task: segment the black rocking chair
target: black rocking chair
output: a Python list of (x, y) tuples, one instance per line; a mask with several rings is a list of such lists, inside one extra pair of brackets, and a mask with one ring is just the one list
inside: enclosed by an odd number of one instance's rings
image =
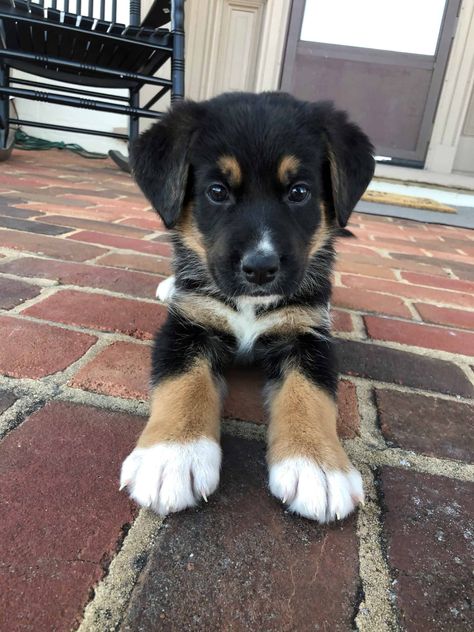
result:
[[(69, 11), (70, 0), (58, 1), (0, 0), (0, 161), (9, 159), (14, 143), (14, 136), (9, 128), (13, 124), (76, 132), (133, 141), (139, 135), (139, 117), (158, 119), (163, 114), (149, 109), (170, 90), (172, 103), (184, 98), (184, 0), (155, 0), (144, 20), (140, 24), (140, 0), (130, 0), (130, 25), (116, 23), (117, 0), (100, 0), (99, 16), (94, 15), (94, 0), (74, 0), (74, 12)], [(56, 125), (51, 122), (40, 122), (9, 118), (9, 96), (108, 112), (125, 114), (129, 116), (128, 135), (118, 133)], [(11, 76), (10, 68), (73, 85), (53, 88), (54, 92), (45, 90), (45, 84)], [(129, 96), (104, 95), (98, 91), (81, 90), (80, 86), (103, 88), (127, 88)], [(147, 103), (140, 107), (140, 89), (147, 84), (156, 86), (157, 91)], [(118, 151), (110, 151), (109, 155), (123, 169), (128, 171), (128, 159)], [(171, 59), (171, 78), (161, 78), (154, 75)]]

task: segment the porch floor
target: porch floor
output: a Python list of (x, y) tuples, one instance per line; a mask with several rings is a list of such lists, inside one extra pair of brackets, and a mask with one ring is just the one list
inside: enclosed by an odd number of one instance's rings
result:
[(367, 500), (355, 516), (327, 527), (288, 514), (268, 493), (265, 468), (265, 414), (260, 401), (261, 376), (233, 371), (223, 417), (224, 462), (221, 485), (206, 505), (161, 520), (148, 511), (140, 511), (118, 488), (119, 464), (132, 447), (146, 419), (149, 357), (152, 335), (164, 320), (167, 309), (154, 298), (155, 286), (169, 271), (170, 243), (162, 226), (130, 178), (106, 160), (89, 161), (57, 150), (38, 153), (15, 151), (10, 161), (2, 164), (0, 178), (0, 492), (2, 519), (0, 546), (0, 629), (10, 632), (78, 629), (82, 632), (176, 630), (414, 630), (468, 630), (472, 624), (470, 609), (473, 483), (474, 359), (474, 231), (354, 213), (350, 226), (357, 238), (340, 240), (332, 309), (341, 373), (339, 396), (339, 430), (350, 456), (363, 474)]

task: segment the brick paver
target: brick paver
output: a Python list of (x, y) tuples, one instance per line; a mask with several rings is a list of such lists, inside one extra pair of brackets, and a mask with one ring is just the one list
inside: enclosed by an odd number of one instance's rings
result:
[(337, 346), (340, 368), (343, 373), (379, 381), (388, 382), (420, 389), (467, 397), (474, 395), (474, 386), (461, 369), (451, 362), (381, 346), (352, 341), (345, 341)]
[(474, 435), (471, 431), (474, 418), (474, 405), (440, 398), (412, 393), (410, 394), (376, 388), (376, 399), (381, 429), (388, 443), (410, 450), (433, 456), (469, 462), (474, 461)]
[(37, 257), (24, 257), (2, 264), (0, 261), (0, 271), (24, 277), (40, 278), (55, 280), (62, 284), (74, 285), (82, 287), (97, 288), (144, 298), (153, 297), (157, 284), (165, 277), (135, 271), (123, 270), (96, 265), (83, 264), (49, 259), (41, 259)]
[(96, 337), (88, 334), (68, 330), (42, 323), (32, 322), (18, 317), (0, 316), (0, 325), (2, 336), (2, 341), (0, 345), (0, 370), (3, 375), (21, 378), (40, 378), (65, 369), (71, 364), (79, 359), (96, 341)]
[(474, 485), (467, 482), (390, 468), (382, 470), (382, 485), (385, 506), (384, 531), (387, 540), (388, 556), (393, 578), (393, 591), (396, 596), (402, 627), (408, 632), (417, 632), (421, 630), (466, 631), (472, 627), (472, 613), (470, 606), (472, 591), (472, 551), (474, 524), (472, 517)]
[(372, 316), (365, 316), (364, 320), (369, 336), (374, 339), (397, 342), (402, 344), (446, 351), (453, 353), (468, 355), (474, 355), (474, 332), (469, 332), (414, 323), (410, 323)]
[(120, 332), (141, 339), (150, 339), (166, 317), (166, 311), (161, 305), (110, 296), (89, 293), (72, 290), (63, 290), (26, 309), (24, 313), (30, 316), (47, 320), (111, 332)]
[(8, 310), (15, 307), (23, 302), (36, 296), (41, 292), (41, 288), (37, 286), (16, 279), (12, 279), (4, 277), (0, 277), (0, 309)]
[(138, 510), (116, 489), (121, 458), (131, 449), (146, 417), (151, 339), (166, 317), (166, 308), (154, 299), (156, 286), (171, 271), (170, 236), (130, 178), (107, 160), (89, 161), (65, 152), (15, 152), (0, 173), (0, 459), (2, 534), (0, 541), (0, 628), (13, 632), (28, 630), (75, 630), (83, 620), (81, 632), (170, 629), (359, 630), (366, 632), (470, 629), (467, 606), (471, 499), (474, 403), (473, 337), (474, 233), (468, 230), (354, 213), (349, 224), (355, 238), (339, 239), (332, 312), (340, 369), (338, 430), (353, 461), (363, 469), (367, 493), (366, 504), (350, 519), (325, 528), (287, 514), (267, 491), (263, 440), (268, 419), (262, 400), (263, 375), (257, 370), (233, 368), (227, 373), (229, 389), (222, 410), (233, 436), (224, 438), (225, 455), (221, 487), (206, 505), (160, 522), (144, 511), (129, 533)]
[(90, 594), (90, 587), (102, 577), (136, 510), (123, 494), (118, 492), (118, 474), (120, 461), (126, 454), (140, 427), (141, 418), (63, 403), (55, 402), (35, 413), (0, 444), (0, 496), (2, 507), (2, 536), (0, 540), (0, 584), (9, 586), (9, 590), (0, 589), (0, 629), (5, 630), (67, 630), (77, 624)]

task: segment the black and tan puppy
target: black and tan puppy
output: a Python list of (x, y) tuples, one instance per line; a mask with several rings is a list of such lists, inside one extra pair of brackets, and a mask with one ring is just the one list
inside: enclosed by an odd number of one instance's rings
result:
[(168, 320), (156, 338), (153, 352), (151, 415), (135, 449), (123, 463), (121, 482), (139, 504), (150, 507), (162, 515), (184, 509), (217, 489), (221, 459), (219, 428), (224, 368), (237, 359), (258, 363), (266, 374), (269, 415), (268, 456), (270, 491), (294, 512), (322, 522), (345, 517), (363, 498), (361, 477), (348, 460), (336, 434), (336, 402), (337, 376), (331, 340), (329, 310), (331, 269), (334, 257), (333, 242), (374, 174), (372, 146), (362, 131), (329, 103), (304, 103), (284, 93), (244, 94), (233, 93), (201, 103), (183, 102), (139, 138), (133, 153), (133, 169), (136, 180), (173, 235), (175, 276), (165, 286), (170, 304)]

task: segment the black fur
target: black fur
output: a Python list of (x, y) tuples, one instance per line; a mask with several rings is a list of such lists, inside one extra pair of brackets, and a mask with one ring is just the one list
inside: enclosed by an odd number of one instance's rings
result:
[[(233, 92), (202, 103), (185, 102), (177, 106), (138, 140), (132, 152), (132, 165), (136, 180), (168, 228), (178, 228), (173, 234), (175, 249), (174, 267), (178, 289), (212, 296), (234, 309), (240, 297), (280, 295), (277, 308), (287, 305), (323, 306), (330, 300), (330, 276), (334, 256), (333, 239), (349, 232), (344, 228), (354, 207), (370, 181), (374, 171), (373, 148), (362, 131), (329, 103), (306, 103), (283, 93), (246, 94)], [(156, 341), (153, 365), (153, 381), (184, 371), (195, 357), (204, 355), (209, 358), (216, 374), (220, 375), (233, 356), (238, 344), (233, 337), (190, 322), (172, 313)], [(310, 378), (334, 395), (337, 379), (329, 331), (323, 329), (315, 333), (283, 338), (261, 336), (254, 348), (254, 360), (262, 362), (269, 380), (277, 380), (288, 363), (297, 365)], [(252, 251), (266, 228), (270, 231), (272, 243), (280, 263), (274, 279), (262, 286), (250, 282), (243, 272), (242, 261), (245, 254)], [(179, 229), (181, 215), (189, 204), (206, 252), (206, 261), (187, 244)], [(243, 171), (240, 185), (231, 184), (218, 167), (218, 159), (225, 155), (234, 156)], [(288, 155), (298, 158), (299, 166), (290, 183), (282, 184), (277, 175), (281, 158)], [(321, 208), (326, 209), (327, 237), (316, 252), (310, 255), (312, 241), (323, 220)], [(304, 183), (312, 192), (306, 200), (296, 203), (290, 199), (290, 188), (297, 183)], [(228, 191), (229, 199), (217, 203), (209, 197), (210, 186), (217, 183)], [(271, 308), (260, 307), (262, 313)]]

